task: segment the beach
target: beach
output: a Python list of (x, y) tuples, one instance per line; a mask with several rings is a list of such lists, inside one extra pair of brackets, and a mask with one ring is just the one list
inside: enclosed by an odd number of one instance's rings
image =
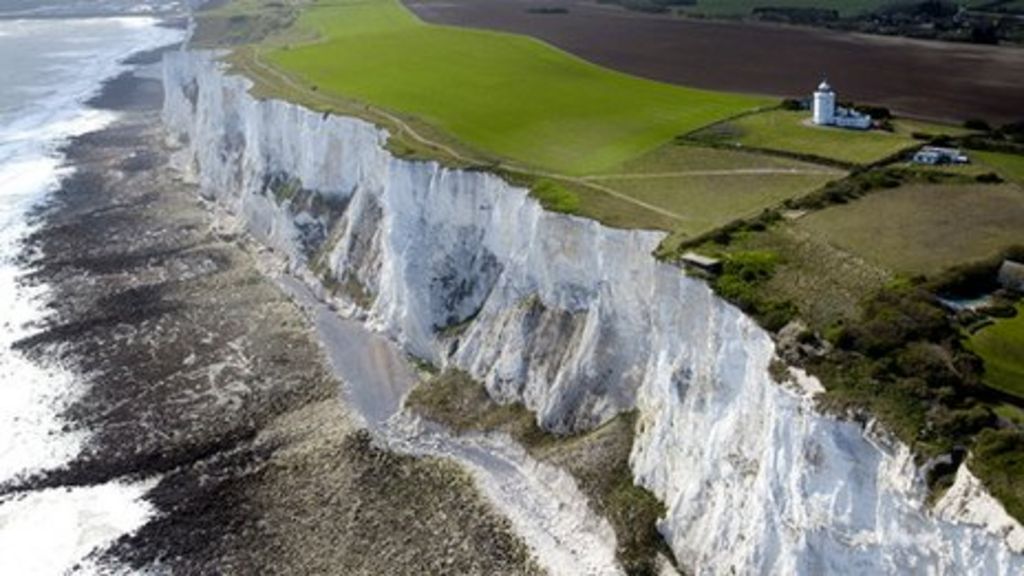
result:
[[(33, 224), (20, 243), (18, 287), (32, 293), (43, 314), (11, 346), (26, 366), (61, 366), (69, 389), (43, 420), (76, 443), (53, 459), (4, 479), (0, 513), (17, 514), (39, 533), (6, 573), (41, 573), (130, 571), (388, 574), (529, 574), (537, 571), (524, 545), (477, 491), (470, 476), (451, 461), (397, 454), (378, 444), (349, 409), (305, 315), (268, 275), (276, 256), (251, 241), (239, 225), (207, 204), (171, 165), (159, 114), (162, 92), (155, 68), (115, 75), (88, 106), (111, 117), (100, 129), (73, 136), (60, 153), (67, 171), (57, 188), (28, 215)], [(54, 529), (40, 523), (41, 513), (57, 508), (68, 540), (80, 542), (64, 554), (65, 564), (31, 565), (53, 541)], [(81, 519), (109, 515), (101, 526), (84, 525)]]

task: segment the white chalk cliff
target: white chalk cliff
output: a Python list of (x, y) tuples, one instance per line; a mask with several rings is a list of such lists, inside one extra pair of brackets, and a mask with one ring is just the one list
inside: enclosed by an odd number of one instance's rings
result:
[(362, 120), (324, 115), (285, 102), (256, 100), (247, 93), (248, 81), (226, 74), (209, 53), (182, 51), (165, 58), (165, 121), (184, 171), (199, 182), (202, 193), (245, 219), (254, 235), (288, 255), (297, 271), (307, 270), (317, 254), (325, 263), (305, 275), (312, 282), (324, 276), (349, 291), (368, 323), (412, 353), (440, 364), (463, 368), (482, 381), (495, 399), (524, 402), (548, 430), (567, 431), (589, 428), (625, 410), (639, 409), (639, 427), (631, 461), (635, 479), (665, 502), (669, 513), (659, 527), (683, 566), (700, 574), (1024, 574), (1024, 532), (963, 468), (954, 487), (934, 508), (925, 505), (926, 488), (907, 448), (879, 440), (857, 425), (817, 414), (808, 395), (776, 384), (768, 374), (775, 347), (769, 335), (734, 307), (714, 295), (707, 285), (650, 256), (662, 234), (611, 229), (589, 220), (545, 212), (525, 191), (489, 174), (394, 158), (384, 148), (386, 133)]

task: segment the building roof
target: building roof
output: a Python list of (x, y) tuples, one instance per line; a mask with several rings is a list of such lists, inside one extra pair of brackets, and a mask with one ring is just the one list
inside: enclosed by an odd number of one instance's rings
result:
[(721, 266), (721, 261), (717, 259), (709, 257), (690, 251), (687, 251), (681, 258), (684, 263), (690, 264), (708, 270), (714, 270)]
[(957, 148), (944, 147), (930, 146), (923, 146), (922, 151), (935, 153), (938, 154), (950, 156), (956, 156), (961, 154), (961, 150)]
[(1024, 292), (1024, 264), (1006, 259), (1002, 264), (998, 273), (998, 282), (1005, 288)]

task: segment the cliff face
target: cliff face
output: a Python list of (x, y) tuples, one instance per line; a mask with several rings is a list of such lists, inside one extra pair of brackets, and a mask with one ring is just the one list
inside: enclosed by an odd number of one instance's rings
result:
[(650, 257), (661, 234), (605, 228), (595, 222), (546, 212), (525, 192), (492, 175), (391, 158), (383, 146), (387, 134), (361, 120), (324, 116), (287, 103), (252, 99), (242, 78), (226, 76), (207, 53), (170, 54), (165, 61), (165, 120), (172, 139), (183, 147), (178, 158), (184, 171), (199, 181), (204, 194), (244, 218), (253, 234), (289, 257), (294, 269), (314, 285), (325, 282), (348, 295), (352, 312), (417, 356), (467, 370), (498, 400), (524, 402), (547, 429), (563, 432), (590, 428), (627, 409), (639, 409), (640, 422), (631, 462), (636, 481), (652, 490), (669, 508), (660, 528), (682, 564), (700, 573), (959, 573), (1016, 574), (1024, 572), (1024, 533), (966, 472), (933, 512), (924, 504), (925, 488), (906, 448), (874, 441), (858, 426), (816, 414), (808, 395), (775, 385), (767, 370), (775, 351), (770, 336), (703, 284)]

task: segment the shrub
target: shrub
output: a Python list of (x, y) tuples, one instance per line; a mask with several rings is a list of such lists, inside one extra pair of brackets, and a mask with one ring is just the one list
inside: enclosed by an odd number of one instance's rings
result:
[(569, 11), (569, 9), (564, 7), (529, 7), (526, 11), (532, 14), (567, 14)]
[(964, 127), (970, 130), (975, 130), (985, 132), (991, 131), (991, 127), (984, 119), (972, 118), (974, 119), (969, 119), (964, 122)]
[(844, 328), (845, 333), (840, 338), (840, 343), (845, 347), (874, 358), (879, 358), (897, 350), (915, 340), (939, 341), (949, 331), (949, 324), (944, 311), (932, 302), (931, 295), (919, 288), (883, 290), (866, 304), (862, 318)]
[(1018, 245), (1007, 248), (991, 258), (952, 268), (942, 274), (930, 282), (928, 288), (936, 293), (956, 297), (972, 297), (992, 292), (998, 288), (997, 273), (1003, 261), (1008, 259), (1018, 261), (1024, 260), (1024, 245)]
[(892, 117), (891, 111), (885, 107), (869, 105), (858, 105), (853, 108), (857, 111), (870, 116), (875, 120), (886, 120)]
[(905, 377), (921, 377), (930, 387), (955, 386), (959, 380), (958, 374), (954, 370), (951, 357), (944, 348), (936, 344), (921, 342), (914, 342), (898, 353), (896, 361), (896, 370)]
[(1003, 178), (997, 174), (993, 172), (987, 172), (989, 173), (980, 174), (975, 177), (975, 180), (980, 183), (992, 184), (996, 184), (1004, 182)]
[(995, 424), (996, 418), (993, 412), (985, 406), (976, 405), (967, 409), (949, 409), (941, 406), (936, 408), (932, 415), (932, 421), (938, 433), (952, 439), (964, 440)]
[(972, 453), (970, 468), (982, 481), (991, 493), (997, 497), (1011, 515), (1018, 519), (1024, 518), (1024, 483), (1019, 481), (1024, 475), (1024, 432), (1012, 429), (987, 429), (978, 434)]
[(781, 104), (781, 109), (789, 111), (799, 111), (803, 109), (803, 105), (799, 100), (795, 99), (784, 99)]

